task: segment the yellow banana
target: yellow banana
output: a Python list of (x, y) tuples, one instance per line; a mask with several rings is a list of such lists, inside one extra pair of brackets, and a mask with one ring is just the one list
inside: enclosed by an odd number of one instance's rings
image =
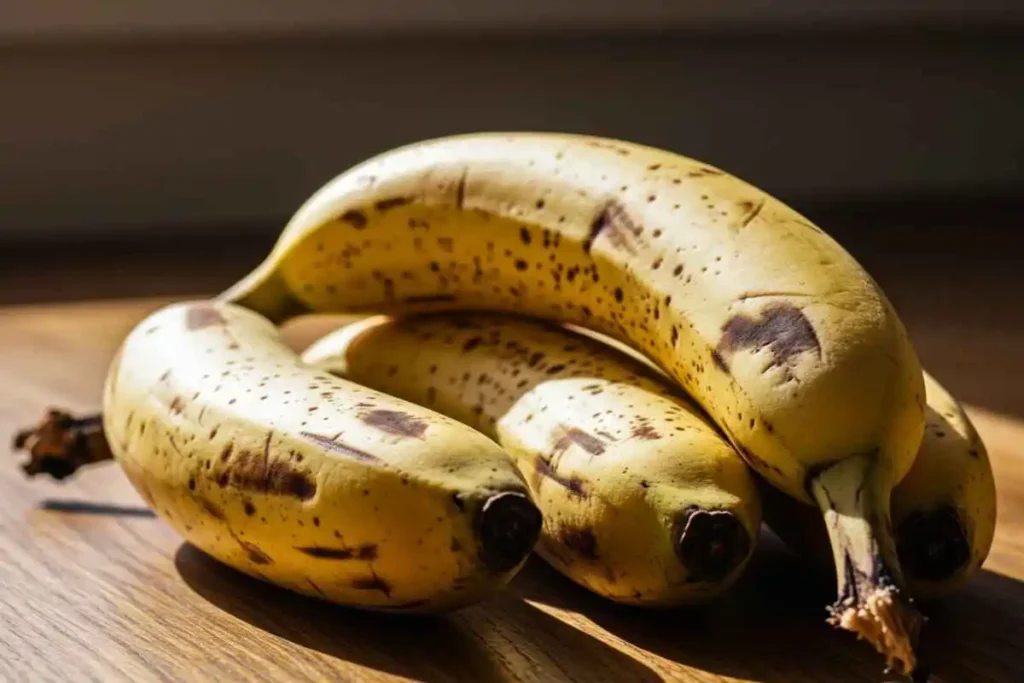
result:
[[(112, 365), (105, 383), (102, 418), (108, 446), (135, 488), (167, 523), (194, 545), (240, 571), (308, 595), (367, 609), (426, 612), (450, 610), (482, 599), (511, 579), (529, 555), (539, 534), (541, 518), (524, 481), (509, 457), (494, 443), (476, 431), (436, 413), (306, 367), (269, 322), (242, 308), (188, 301), (161, 309), (144, 320), (129, 334)], [(45, 452), (44, 443), (23, 435), (21, 445)]]
[[(891, 505), (898, 550), (910, 593), (917, 598), (934, 599), (949, 595), (962, 587), (980, 568), (991, 550), (996, 520), (996, 487), (986, 448), (961, 405), (933, 376), (924, 372), (927, 397), (927, 424), (920, 450), (910, 471), (893, 492)], [(823, 565), (827, 561), (828, 539), (820, 519), (808, 514), (808, 510), (765, 486), (763, 490), (766, 502), (766, 519), (771, 529), (803, 557), (812, 558)]]
[(921, 617), (900, 592), (902, 575), (889, 527), (889, 492), (910, 468), (924, 432), (924, 393), (920, 364), (901, 322), (877, 284), (841, 246), (796, 212), (756, 188), (709, 165), (676, 154), (627, 142), (585, 136), (541, 133), (481, 133), (420, 142), (381, 154), (330, 180), (298, 210), (263, 263), (221, 297), (281, 322), (306, 311), (399, 313), (459, 309), (517, 312), (581, 325), (620, 340), (653, 359), (701, 405), (755, 470), (789, 495), (823, 509), (834, 550), (839, 595), (830, 622), (858, 633), (906, 671), (915, 667), (914, 645)]
[(538, 553), (569, 578), (597, 593), (618, 602), (658, 607), (703, 601), (723, 592), (739, 575), (749, 559), (760, 529), (760, 502), (751, 472), (729, 444), (678, 391), (654, 379), (650, 370), (601, 343), (553, 325), (511, 316), (443, 314), (395, 319), (376, 317), (344, 327), (314, 344), (302, 356), (307, 363), (369, 387), (429, 407), (484, 432), (515, 458), (545, 518)]

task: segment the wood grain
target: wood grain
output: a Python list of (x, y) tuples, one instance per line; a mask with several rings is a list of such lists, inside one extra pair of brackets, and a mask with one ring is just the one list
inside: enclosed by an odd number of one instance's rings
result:
[[(0, 681), (324, 681), (328, 680), (517, 681), (646, 681), (807, 683), (884, 680), (880, 659), (865, 646), (823, 624), (829, 593), (769, 536), (742, 582), (725, 598), (703, 608), (650, 612), (620, 607), (592, 597), (534, 559), (505, 592), (486, 603), (443, 618), (409, 618), (370, 615), (302, 598), (240, 575), (188, 545), (149, 512), (114, 464), (95, 467), (64, 484), (22, 478), (13, 456), (0, 471), (0, 492), (3, 496), (0, 577)], [(995, 547), (983, 573), (961, 594), (931, 606), (923, 650), (944, 682), (1010, 682), (1024, 679), (1020, 639), (1024, 629), (1024, 419), (972, 406), (971, 413), (992, 454), (998, 480), (1000, 513)], [(81, 412), (96, 409), (107, 362), (128, 329), (162, 299), (0, 309), (0, 424), (5, 438), (53, 404)], [(288, 330), (299, 347), (318, 327), (315, 321)], [(994, 395), (1020, 378), (995, 371), (990, 378)], [(1007, 357), (1023, 346), (1024, 329), (1005, 339)]]

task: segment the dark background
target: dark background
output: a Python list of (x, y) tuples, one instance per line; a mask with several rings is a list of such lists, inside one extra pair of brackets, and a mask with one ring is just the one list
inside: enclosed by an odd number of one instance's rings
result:
[(319, 185), (355, 162), (391, 147), (431, 136), (479, 130), (558, 130), (620, 137), (668, 148), (718, 165), (802, 207), (1015, 198), (1024, 183), (1024, 3), (895, 0), (863, 9), (855, 2), (656, 2), (652, 0), (420, 2), (416, 0), (310, 0), (294, 3), (246, 3), (230, 0), (147, 3), (119, 11), (98, 0), (53, 0), (0, 11), (0, 236), (80, 235), (276, 227)]
[(368, 156), (421, 138), (477, 130), (558, 130), (615, 136), (664, 147), (710, 162), (768, 190), (815, 220), (859, 257), (895, 301), (926, 361), (940, 358), (965, 398), (1024, 415), (1024, 394), (1005, 383), (996, 391), (986, 378), (1024, 370), (1011, 341), (1024, 330), (1024, 200), (1024, 3), (995, 0), (865, 3), (849, 1), (703, 2), (524, 0), (520, 2), (369, 0), (257, 3), (235, 0), (134, 3), (124, 8), (96, 0), (5, 3), (0, 10), (0, 303), (11, 304), (128, 296), (209, 294), (235, 281), (264, 255), (291, 212), (327, 179)]

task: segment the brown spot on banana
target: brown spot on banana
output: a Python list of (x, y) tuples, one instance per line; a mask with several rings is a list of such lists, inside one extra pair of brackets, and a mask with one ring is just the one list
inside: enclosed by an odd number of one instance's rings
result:
[(455, 204), (457, 208), (462, 209), (464, 206), (467, 181), (467, 178), (469, 171), (468, 167), (462, 170), (457, 183), (456, 191)]
[(193, 331), (204, 329), (208, 327), (215, 326), (225, 325), (226, 321), (220, 312), (213, 306), (209, 304), (197, 304), (189, 307), (186, 311), (185, 320), (186, 330)]
[(255, 564), (266, 565), (273, 563), (273, 559), (268, 555), (256, 544), (243, 539), (229, 529), (228, 531), (232, 537), (246, 553), (250, 561)]
[(367, 225), (368, 221), (366, 214), (362, 211), (353, 209), (345, 212), (340, 216), (338, 220), (348, 224), (358, 230), (364, 229)]
[(592, 562), (597, 561), (599, 557), (598, 545), (596, 537), (591, 529), (587, 528), (563, 527), (559, 533), (559, 540), (566, 548), (585, 560)]
[(583, 430), (576, 427), (568, 427), (561, 426), (556, 432), (554, 436), (553, 451), (557, 453), (567, 450), (571, 445), (575, 444), (592, 455), (602, 455), (605, 451), (605, 444), (602, 440), (591, 434)]
[(398, 196), (379, 200), (375, 202), (374, 207), (378, 212), (385, 212), (391, 209), (403, 206), (412, 203), (413, 198), (404, 196)]
[(307, 432), (301, 432), (301, 435), (327, 451), (366, 462), (383, 463), (381, 459), (370, 453), (347, 444), (339, 440), (339, 434), (333, 437)]
[(739, 202), (738, 205), (743, 213), (736, 227), (741, 228), (748, 226), (762, 211), (766, 202), (765, 198), (757, 201), (745, 200)]
[(796, 357), (805, 352), (815, 352), (820, 359), (822, 351), (817, 333), (804, 313), (799, 309), (787, 303), (777, 303), (766, 307), (757, 319), (744, 314), (735, 315), (725, 323), (719, 343), (715, 350), (719, 357), (715, 359), (716, 364), (728, 370), (727, 361), (737, 351), (758, 351), (767, 348), (772, 355), (772, 366), (790, 366)]
[(708, 167), (701, 167), (687, 173), (687, 177), (692, 178), (698, 178), (708, 176), (724, 175), (724, 172), (714, 168)]
[(535, 461), (535, 471), (541, 476), (547, 478), (564, 487), (571, 493), (581, 498), (589, 498), (590, 494), (581, 478), (577, 477), (564, 477), (560, 475), (555, 471), (550, 462), (539, 457)]
[(643, 440), (657, 440), (661, 438), (661, 436), (648, 422), (644, 422), (632, 428), (631, 434), (633, 437)]
[(315, 546), (296, 547), (297, 550), (305, 554), (318, 559), (341, 560), (375, 560), (378, 556), (378, 546), (375, 544), (367, 544), (355, 547), (337, 547)]
[(243, 450), (231, 463), (227, 471), (231, 485), (240, 490), (251, 491), (272, 495), (290, 496), (305, 501), (314, 497), (318, 486), (309, 473), (297, 468), (288, 460), (271, 460), (270, 445), (272, 433), (268, 433), (262, 455)]
[(591, 223), (589, 232), (583, 243), (584, 252), (589, 254), (595, 241), (602, 236), (606, 238), (613, 248), (635, 254), (636, 250), (635, 241), (642, 233), (642, 229), (630, 216), (623, 205), (616, 200), (610, 200), (602, 208)]
[(243, 453), (238, 462), (238, 466), (233, 469), (232, 484), (239, 489), (264, 493), (271, 495), (282, 495), (294, 497), (300, 500), (309, 500), (315, 496), (317, 488), (315, 481), (307, 473), (294, 468), (286, 462), (276, 462), (268, 464), (257, 456), (250, 453)]
[(204, 511), (205, 511), (213, 517), (220, 520), (225, 520), (226, 516), (222, 509), (214, 503), (206, 498), (201, 497), (197, 499)]
[(386, 597), (390, 597), (392, 588), (390, 584), (375, 574), (368, 577), (360, 577), (353, 580), (350, 585), (357, 590), (376, 591), (383, 593)]
[(377, 409), (359, 416), (362, 422), (383, 432), (400, 437), (421, 439), (428, 426), (426, 422), (419, 418), (404, 412), (393, 410)]
[(711, 354), (712, 362), (713, 360), (714, 365), (727, 374), (730, 372), (727, 364), (724, 358), (718, 349), (714, 349)]
[(256, 545), (248, 542), (240, 541), (243, 547), (246, 551), (249, 558), (253, 563), (265, 565), (274, 563), (273, 562), (272, 558), (263, 551)]

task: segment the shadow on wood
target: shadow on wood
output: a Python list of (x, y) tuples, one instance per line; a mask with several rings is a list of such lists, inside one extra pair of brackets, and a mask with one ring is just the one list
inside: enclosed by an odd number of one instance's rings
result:
[(102, 516), (156, 518), (155, 511), (143, 506), (128, 506), (59, 499), (47, 499), (40, 503), (39, 508), (48, 511), (71, 514), (97, 515)]
[(180, 546), (175, 556), (175, 567), (188, 586), (217, 607), (250, 624), (299, 645), (356, 664), (393, 674), (430, 682), (507, 680), (519, 671), (529, 680), (592, 681), (597, 674), (617, 680), (645, 682), (662, 680), (644, 664), (506, 592), (485, 603), (447, 616), (422, 616), (378, 614), (346, 608), (296, 594), (249, 577), (230, 568), (187, 543)]
[[(688, 666), (727, 676), (770, 683), (779, 683), (901, 680), (884, 674), (884, 660), (866, 645), (827, 625), (825, 608), (834, 598), (832, 579), (812, 572), (768, 533), (746, 573), (728, 594), (710, 604), (655, 612), (610, 603), (571, 583), (537, 558), (514, 582), (515, 590), (526, 599), (578, 612), (605, 630), (642, 649)], [(944, 682), (1010, 683), (1020, 681), (1019, 645), (1011, 642), (1024, 631), (1024, 583), (984, 570), (961, 594), (922, 607), (930, 619), (921, 644), (921, 657)]]
[[(579, 612), (602, 628), (637, 647), (686, 666), (724, 676), (767, 683), (823, 683), (827, 681), (878, 680), (885, 664), (866, 647), (826, 628), (824, 621), (829, 595), (788, 557), (776, 541), (770, 549), (762, 548), (743, 578), (728, 594), (708, 604), (655, 611), (610, 603), (569, 582), (538, 560), (514, 582), (516, 590), (527, 599)], [(793, 585), (780, 584), (781, 575), (793, 568)]]
[(1017, 683), (1024, 678), (1020, 657), (1024, 627), (1024, 582), (984, 568), (962, 592), (922, 607), (930, 619), (923, 645), (924, 652), (934, 664), (935, 671), (947, 681), (984, 681), (988, 683)]

